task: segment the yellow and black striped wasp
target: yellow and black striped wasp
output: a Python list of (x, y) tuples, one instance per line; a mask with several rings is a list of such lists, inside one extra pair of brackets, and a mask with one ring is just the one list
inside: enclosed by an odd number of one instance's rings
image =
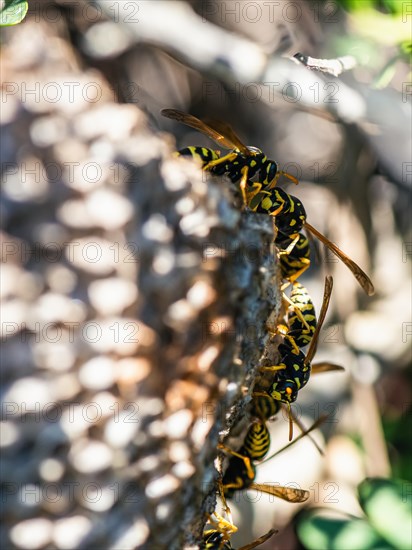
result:
[[(261, 462), (269, 450), (270, 446), (270, 435), (265, 423), (261, 421), (251, 423), (241, 448), (237, 453), (223, 445), (219, 445), (219, 448), (231, 455), (229, 463), (222, 480), (222, 490), (224, 497), (231, 498), (236, 491), (247, 489), (254, 489), (290, 502), (305, 502), (309, 496), (309, 492), (305, 490), (268, 484), (258, 484), (254, 482), (256, 475), (256, 467), (254, 462)], [(318, 420), (312, 427), (301, 434), (294, 442), (305, 436), (316, 427), (320, 424)]]
[[(299, 391), (307, 384), (312, 370), (311, 363), (316, 351), (319, 337), (329, 304), (333, 286), (333, 280), (331, 276), (326, 276), (325, 282), (324, 296), (319, 317), (317, 321), (312, 314), (303, 317), (307, 323), (302, 322), (301, 317), (293, 313), (289, 314), (295, 325), (299, 325), (301, 332), (304, 332), (304, 337), (295, 330), (293, 336), (287, 334), (284, 342), (278, 346), (281, 359), (278, 365), (261, 367), (261, 371), (273, 371), (277, 373), (277, 378), (269, 390), (269, 394), (275, 401), (279, 401), (289, 405), (296, 400)], [(328, 363), (313, 365), (313, 372), (343, 370), (340, 366)], [(298, 341), (305, 345), (310, 344), (306, 356), (295, 341)], [(310, 296), (306, 293), (299, 292), (297, 296)], [(313, 308), (309, 306), (309, 311), (312, 312)]]
[[(327, 312), (333, 285), (333, 278), (329, 275), (325, 280), (324, 295), (320, 314), (317, 323), (312, 314), (298, 316), (293, 312), (289, 313), (295, 324), (295, 329), (298, 325), (305, 336), (300, 335), (297, 329), (291, 337), (286, 329), (286, 335), (282, 324), (280, 328), (280, 333), (285, 335), (284, 342), (279, 345), (280, 360), (278, 365), (261, 367), (261, 372), (276, 372), (276, 379), (271, 384), (270, 389), (266, 390), (268, 395), (274, 400), (286, 404), (288, 408), (290, 421), (290, 427), (289, 440), (293, 434), (293, 418), (291, 414), (290, 404), (297, 400), (298, 393), (308, 382), (311, 372), (315, 373), (331, 371), (342, 371), (344, 367), (334, 364), (325, 362), (311, 365), (312, 360), (316, 352), (320, 332)], [(309, 348), (306, 355), (296, 343), (296, 339), (303, 347), (309, 343)], [(252, 394), (253, 398), (259, 398), (265, 396), (264, 392), (257, 391)], [(306, 291), (298, 294), (301, 299), (305, 294), (309, 296)], [(314, 311), (309, 307), (309, 312)]]
[[(302, 433), (307, 432), (308, 436), (320, 454), (323, 455), (323, 451), (312, 437), (298, 417), (296, 417), (292, 410), (279, 401), (275, 400), (267, 393), (259, 392), (255, 392), (252, 398), (249, 411), (251, 416), (258, 419), (262, 422), (266, 422), (277, 415), (281, 409), (285, 409), (288, 413), (290, 422), (292, 422), (298, 426)], [(255, 384), (259, 387), (259, 381)], [(321, 372), (318, 369), (317, 372)]]
[(257, 182), (247, 182), (247, 188), (248, 204), (252, 211), (259, 213), (267, 213), (274, 217), (276, 228), (276, 234), (275, 243), (280, 250), (280, 264), (283, 277), (292, 283), (306, 271), (310, 265), (310, 248), (308, 238), (301, 233), (302, 228), (314, 236), (342, 261), (352, 273), (364, 291), (370, 296), (374, 294), (374, 287), (370, 279), (365, 272), (334, 243), (307, 222), (307, 217), (305, 209), (299, 198), (285, 192), (282, 188), (275, 188), (268, 190), (260, 189)]
[[(220, 479), (219, 484), (219, 492), (224, 508), (226, 519), (218, 513), (215, 510), (212, 515), (208, 515), (208, 523), (211, 527), (203, 531), (203, 543), (201, 547), (205, 550), (233, 550), (230, 540), (232, 535), (237, 532), (238, 528), (233, 523), (230, 509), (227, 504), (222, 483)], [(241, 550), (251, 550), (266, 541), (274, 534), (278, 532), (276, 529), (271, 529), (265, 534), (248, 544), (238, 549)]]
[(270, 445), (270, 434), (265, 422), (259, 419), (251, 423), (245, 437), (242, 448), (241, 454), (248, 456), (251, 460), (258, 461), (262, 460), (268, 452)]
[[(193, 157), (201, 161), (204, 170), (208, 170), (217, 175), (225, 175), (234, 183), (240, 182), (240, 187), (244, 204), (249, 206), (250, 199), (261, 193), (265, 199), (271, 193), (270, 189), (275, 186), (280, 176), (284, 176), (295, 183), (298, 183), (295, 177), (285, 172), (279, 170), (276, 161), (268, 159), (264, 153), (258, 148), (244, 145), (229, 125), (220, 121), (205, 122), (192, 115), (173, 109), (162, 109), (161, 114), (170, 119), (178, 121), (203, 133), (220, 145), (232, 151), (222, 157), (219, 151), (201, 147), (188, 147), (179, 151), (180, 155)], [(249, 190), (247, 190), (247, 183), (252, 180), (256, 175), (259, 181), (249, 185)], [(267, 209), (262, 206), (264, 213), (268, 213)]]
[[(161, 114), (170, 119), (178, 121), (203, 133), (219, 144), (231, 150), (228, 154), (221, 156), (219, 151), (201, 147), (188, 147), (179, 151), (179, 155), (190, 156), (200, 160), (204, 170), (208, 170), (217, 175), (226, 175), (234, 183), (240, 182), (240, 187), (244, 205), (249, 207), (254, 212), (267, 214), (275, 217), (278, 234), (277, 241), (281, 248), (285, 243), (281, 240), (293, 238), (282, 251), (290, 256), (296, 244), (300, 244), (301, 251), (305, 247), (304, 256), (297, 257), (304, 264), (290, 276), (292, 261), (289, 264), (287, 280), (296, 280), (307, 268), (310, 264), (307, 251), (308, 243), (303, 241), (304, 237), (299, 235), (300, 230), (304, 227), (330, 249), (352, 272), (359, 283), (368, 295), (372, 295), (374, 291), (373, 285), (369, 278), (356, 263), (351, 260), (348, 256), (306, 221), (306, 212), (300, 200), (281, 189), (276, 187), (277, 181), (282, 175), (295, 183), (299, 183), (294, 176), (279, 170), (276, 161), (270, 160), (260, 149), (245, 146), (229, 125), (219, 121), (214, 121), (209, 124), (189, 114), (173, 109), (162, 109)], [(283, 259), (283, 265), (288, 263), (288, 259)], [(252, 181), (256, 176), (258, 181)]]
[[(229, 520), (224, 520), (217, 512), (215, 519), (210, 517), (209, 523), (214, 527), (204, 532), (204, 542), (209, 544), (206, 548), (211, 550), (219, 548), (226, 549), (231, 549), (230, 536), (238, 530), (232, 523), (230, 509), (225, 499), (232, 497), (236, 491), (250, 489), (259, 491), (293, 503), (305, 502), (309, 496), (308, 491), (291, 487), (284, 487), (276, 485), (255, 483), (256, 469), (255, 461), (262, 462), (262, 458), (267, 454), (270, 446), (270, 435), (263, 419), (253, 423), (249, 428), (240, 451), (236, 452), (221, 444), (217, 446), (231, 456), (224, 477), (219, 480), (219, 493)], [(258, 398), (255, 402), (255, 413), (262, 414), (266, 420), (279, 410), (280, 405), (267, 395), (267, 399)], [(308, 435), (325, 420), (327, 416), (322, 416), (308, 429), (303, 431), (293, 442), (273, 454), (270, 459), (277, 455), (300, 439)], [(272, 528), (269, 532), (238, 550), (248, 550), (254, 548), (268, 539), (277, 531)]]
[[(264, 453), (261, 452), (262, 443), (260, 435), (254, 441), (253, 436), (256, 432), (248, 432), (249, 441), (244, 443), (238, 453), (221, 444), (218, 447), (230, 455), (230, 460), (222, 480), (222, 491), (225, 498), (231, 498), (237, 490), (253, 489), (274, 496), (291, 503), (304, 503), (309, 497), (309, 492), (303, 489), (299, 489), (292, 487), (284, 487), (276, 485), (255, 483), (256, 473), (256, 466), (254, 462), (261, 459), (253, 458), (256, 456), (266, 455), (270, 445), (269, 431), (265, 437), (267, 447)], [(322, 416), (307, 430), (301, 433), (291, 444), (294, 444), (313, 430), (323, 423), (326, 417)], [(291, 445), (290, 444), (276, 453), (278, 454)]]
[(250, 405), (250, 415), (253, 417), (265, 422), (277, 415), (281, 408), (281, 403), (272, 399), (268, 394), (261, 393), (263, 394), (257, 396), (253, 396)]

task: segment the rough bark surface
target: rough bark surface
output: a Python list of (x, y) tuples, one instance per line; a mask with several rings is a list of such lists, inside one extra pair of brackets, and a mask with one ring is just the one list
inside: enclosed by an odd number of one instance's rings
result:
[[(3, 351), (2, 358), (3, 412), (2, 475), (5, 489), (1, 538), (4, 548), (178, 548), (199, 543), (207, 512), (215, 508), (216, 443), (243, 416), (268, 336), (266, 322), (277, 317), (280, 301), (271, 219), (241, 211), (240, 201), (227, 181), (209, 178), (192, 163), (173, 157), (173, 140), (150, 129), (144, 114), (136, 106), (116, 104), (106, 82), (94, 71), (81, 71), (67, 45), (49, 25), (28, 21), (14, 32), (2, 52), (6, 80), (21, 89), (37, 86), (42, 92), (55, 81), (66, 94), (54, 103), (44, 95), (9, 93), (3, 130), (3, 202), (2, 267)], [(93, 84), (102, 92), (97, 101), (86, 101), (82, 92)], [(66, 82), (80, 83), (72, 98)], [(36, 49), (27, 48), (35, 40)]]

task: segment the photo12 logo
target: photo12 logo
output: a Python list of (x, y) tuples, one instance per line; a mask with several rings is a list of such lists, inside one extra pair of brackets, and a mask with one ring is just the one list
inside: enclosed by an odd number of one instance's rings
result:
[[(258, 2), (256, 1), (217, 1), (202, 2), (202, 18), (204, 22), (211, 20), (217, 20), (223, 24), (238, 23), (242, 22), (251, 24), (263, 21), (271, 23), (275, 23), (283, 21), (284, 23), (295, 24), (301, 21), (303, 13), (302, 3), (297, 1), (267, 0)], [(315, 22), (318, 22), (321, 16), (328, 22), (335, 23), (339, 20), (339, 3), (331, 0), (326, 2), (309, 2), (308, 9), (312, 10), (312, 15)]]

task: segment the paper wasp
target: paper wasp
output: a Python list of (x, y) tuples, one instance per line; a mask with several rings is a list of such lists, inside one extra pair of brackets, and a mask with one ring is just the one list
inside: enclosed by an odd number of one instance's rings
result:
[[(264, 422), (254, 422), (249, 428), (242, 447), (238, 453), (222, 445), (218, 447), (231, 455), (229, 465), (223, 477), (219, 482), (219, 493), (227, 515), (227, 520), (216, 512), (209, 516), (209, 522), (212, 528), (204, 531), (202, 549), (207, 550), (233, 550), (229, 539), (237, 531), (237, 527), (233, 524), (230, 509), (226, 502), (226, 497), (231, 497), (236, 490), (249, 489), (255, 489), (290, 502), (305, 502), (309, 496), (309, 491), (272, 485), (253, 483), (256, 476), (256, 467), (252, 461), (260, 461), (268, 452), (270, 445), (270, 436)], [(278, 530), (272, 529), (265, 534), (247, 545), (243, 546), (238, 550), (252, 550), (270, 538)], [(326, 417), (320, 417), (309, 429), (305, 430), (290, 444), (273, 454), (270, 458), (278, 454), (307, 435), (324, 421)], [(278, 412), (280, 405), (267, 396), (268, 399), (259, 399), (260, 404), (265, 401), (269, 402), (264, 407), (266, 419), (273, 415), (273, 411)], [(257, 405), (257, 410), (261, 410)], [(273, 406), (268, 404), (272, 402)]]
[[(279, 345), (280, 360), (278, 365), (261, 367), (262, 371), (276, 372), (276, 380), (272, 383), (270, 388), (267, 392), (272, 399), (286, 404), (290, 414), (290, 404), (296, 401), (299, 390), (303, 388), (307, 383), (311, 373), (343, 370), (343, 367), (330, 363), (321, 363), (311, 366), (312, 360), (316, 352), (320, 332), (327, 312), (333, 285), (333, 280), (331, 276), (325, 277), (325, 285), (323, 301), (319, 317), (314, 331), (305, 329), (306, 335), (303, 341), (296, 332), (294, 336), (286, 336), (284, 342)], [(295, 338), (301, 342), (310, 340), (309, 348), (306, 354), (297, 346)], [(254, 392), (252, 397), (257, 397), (265, 395), (263, 392)], [(292, 416), (290, 415), (290, 440), (292, 437)]]
[[(265, 484), (259, 484), (254, 482), (256, 475), (256, 465), (252, 463), (254, 459), (248, 455), (248, 451), (244, 444), (238, 453), (221, 444), (218, 447), (231, 456), (229, 463), (222, 480), (222, 490), (224, 497), (231, 498), (237, 490), (254, 489), (293, 503), (301, 503), (306, 501), (309, 497), (309, 492), (301, 489)], [(321, 417), (308, 429), (303, 432), (290, 444), (276, 453), (278, 454), (288, 447), (307, 435), (324, 421), (326, 417)]]
[[(221, 157), (219, 151), (201, 147), (188, 147), (179, 151), (179, 155), (190, 156), (200, 159), (204, 170), (208, 170), (217, 175), (226, 175), (234, 183), (240, 182), (240, 187), (244, 204), (249, 205), (246, 188), (247, 182), (257, 175), (259, 181), (256, 185), (252, 183), (254, 196), (262, 190), (265, 199), (270, 192), (265, 190), (275, 186), (280, 176), (284, 176), (294, 182), (298, 183), (294, 176), (279, 170), (276, 161), (268, 159), (264, 153), (258, 148), (244, 145), (243, 143), (228, 124), (218, 121), (205, 122), (193, 116), (174, 109), (162, 109), (161, 114), (166, 117), (178, 121), (203, 133), (220, 145), (232, 151)], [(266, 209), (262, 206), (263, 210), (267, 213)]]
[[(231, 498), (237, 490), (254, 489), (290, 502), (300, 503), (306, 501), (309, 496), (309, 492), (305, 490), (274, 485), (255, 483), (256, 469), (254, 462), (259, 461), (267, 454), (270, 446), (270, 435), (264, 422), (279, 411), (280, 407), (279, 403), (274, 401), (268, 394), (265, 397), (255, 398), (252, 410), (263, 413), (263, 418), (258, 422), (253, 422), (248, 431), (240, 451), (236, 452), (221, 444), (218, 447), (230, 455), (230, 461), (225, 473), (219, 481), (219, 493), (229, 521), (224, 519), (220, 515), (215, 513), (217, 521), (210, 517), (209, 523), (214, 527), (204, 532), (204, 543), (210, 545), (203, 548), (212, 550), (218, 548), (231, 549), (230, 536), (238, 530), (232, 523), (230, 510), (226, 501), (226, 497)], [(293, 442), (276, 452), (270, 458), (278, 454), (307, 435), (324, 421), (326, 417), (322, 416), (308, 429), (303, 431)], [(277, 531), (273, 529), (267, 533), (239, 550), (251, 550), (271, 537)]]
[[(277, 371), (277, 379), (272, 385), (269, 393), (274, 400), (280, 401), (289, 404), (295, 401), (299, 390), (306, 385), (309, 379), (311, 370), (311, 362), (316, 352), (319, 336), (327, 311), (333, 286), (333, 280), (331, 276), (326, 276), (325, 283), (324, 296), (318, 321), (314, 330), (310, 339), (310, 345), (306, 355), (285, 338), (286, 341), (279, 346), (279, 351), (281, 358), (279, 365), (273, 366), (262, 367), (262, 371)], [(341, 370), (341, 368), (331, 364), (330, 370)], [(294, 334), (293, 341), (299, 340), (299, 335)]]
[[(251, 416), (258, 419), (262, 422), (266, 422), (277, 414), (283, 408), (288, 411), (289, 419), (299, 427), (302, 433), (307, 431), (307, 429), (295, 415), (291, 409), (287, 407), (279, 401), (274, 400), (268, 393), (257, 393), (255, 392), (251, 400), (250, 411)], [(323, 451), (308, 432), (308, 436), (320, 454), (323, 455)]]
[[(246, 147), (228, 124), (216, 121), (207, 123), (189, 114), (173, 109), (162, 109), (161, 114), (170, 119), (178, 121), (203, 133), (220, 145), (231, 150), (228, 154), (221, 156), (219, 151), (201, 147), (188, 147), (179, 151), (180, 155), (189, 156), (200, 159), (204, 170), (208, 170), (217, 175), (226, 175), (234, 183), (240, 182), (240, 187), (244, 204), (257, 213), (264, 213), (276, 217), (276, 222), (278, 233), (278, 244), (293, 235), (292, 240), (297, 237), (295, 245), (289, 243), (286, 249), (290, 255), (294, 247), (300, 241), (301, 250), (309, 245), (298, 234), (303, 227), (315, 236), (333, 252), (352, 272), (359, 283), (368, 295), (372, 295), (374, 291), (373, 285), (368, 276), (363, 272), (359, 266), (334, 244), (306, 221), (306, 212), (300, 200), (275, 186), (281, 174), (295, 183), (299, 183), (294, 176), (279, 170), (276, 162), (267, 158), (265, 154), (259, 149), (254, 147)], [(310, 264), (306, 250), (304, 256), (297, 257), (304, 264), (292, 275), (285, 278), (296, 280)], [(256, 176), (259, 181), (251, 181)], [(287, 259), (282, 262), (287, 265)], [(287, 272), (290, 273), (291, 264)]]
[[(228, 498), (232, 497), (236, 491), (246, 489), (254, 489), (290, 502), (305, 502), (309, 496), (309, 492), (305, 490), (266, 484), (258, 484), (254, 482), (256, 475), (256, 466), (253, 462), (260, 461), (267, 453), (270, 446), (270, 435), (264, 422), (258, 422), (251, 425), (248, 431), (243, 444), (238, 453), (221, 444), (218, 447), (223, 450), (231, 456), (228, 467), (225, 472), (222, 480), (221, 493)], [(306, 436), (324, 420), (323, 418), (317, 420), (312, 427), (305, 431), (292, 442), (294, 443)], [(258, 429), (253, 428), (258, 425)]]
[[(319, 240), (340, 259), (353, 274), (364, 291), (369, 295), (374, 295), (374, 288), (370, 279), (362, 269), (352, 260), (334, 243), (307, 222), (305, 209), (301, 201), (296, 197), (279, 188), (274, 188), (269, 191), (259, 189), (259, 182), (248, 182), (247, 188), (248, 204), (253, 211), (259, 213), (266, 213), (274, 217), (277, 231), (275, 242), (280, 249), (280, 261), (283, 277), (291, 282), (295, 281), (310, 265), (310, 250), (308, 238), (300, 232), (302, 227)], [(253, 189), (248, 191), (249, 187)]]
[[(224, 506), (224, 510), (228, 519), (223, 518), (220, 514), (214, 511), (212, 516), (209, 514), (208, 523), (213, 527), (210, 529), (206, 529), (203, 533), (203, 545), (200, 547), (206, 550), (232, 550), (233, 548), (230, 542), (232, 534), (236, 533), (238, 529), (233, 523), (230, 509), (227, 504), (221, 480), (219, 482), (219, 491), (222, 502)], [(279, 531), (272, 529), (251, 543), (241, 547), (239, 550), (251, 550), (266, 541), (274, 534)]]

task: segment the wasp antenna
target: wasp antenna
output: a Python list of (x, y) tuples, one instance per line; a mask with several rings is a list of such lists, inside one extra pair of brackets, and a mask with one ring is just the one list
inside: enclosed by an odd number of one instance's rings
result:
[(292, 441), (273, 454), (266, 458), (262, 463), (265, 463), (286, 450), (290, 447), (298, 442), (298, 441), (306, 436), (325, 422), (329, 415), (325, 414), (319, 417), (305, 432), (303, 432)]
[(292, 441), (293, 435), (293, 417), (291, 413), (291, 406), (289, 402), (286, 404), (288, 405), (289, 419), (289, 441)]
[(261, 544), (270, 539), (273, 535), (278, 533), (279, 531), (276, 529), (270, 529), (267, 533), (263, 535), (251, 543), (248, 544), (239, 548), (239, 550), (252, 550)]

